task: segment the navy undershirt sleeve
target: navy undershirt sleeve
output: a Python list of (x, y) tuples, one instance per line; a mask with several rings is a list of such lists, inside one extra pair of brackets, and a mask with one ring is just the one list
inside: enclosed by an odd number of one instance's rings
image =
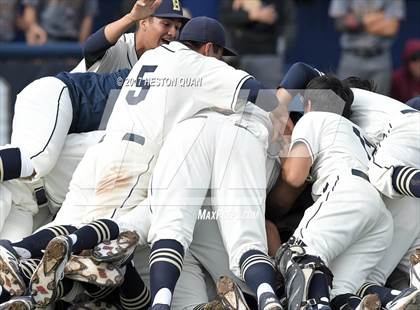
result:
[(108, 49), (113, 45), (106, 39), (104, 31), (105, 27), (102, 27), (96, 32), (91, 35), (86, 41), (83, 48), (83, 52), (86, 64), (86, 68), (88, 69), (97, 61), (103, 57)]

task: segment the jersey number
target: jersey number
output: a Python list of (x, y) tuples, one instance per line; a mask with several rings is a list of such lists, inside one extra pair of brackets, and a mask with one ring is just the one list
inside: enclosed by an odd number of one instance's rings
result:
[(144, 74), (149, 73), (154, 73), (158, 66), (152, 65), (146, 65), (141, 67), (141, 69), (137, 77), (136, 87), (140, 87), (142, 89), (141, 90), (137, 96), (135, 95), (136, 91), (136, 90), (129, 90), (126, 96), (126, 100), (129, 105), (136, 105), (145, 99), (150, 88), (150, 83), (145, 80), (144, 78)]

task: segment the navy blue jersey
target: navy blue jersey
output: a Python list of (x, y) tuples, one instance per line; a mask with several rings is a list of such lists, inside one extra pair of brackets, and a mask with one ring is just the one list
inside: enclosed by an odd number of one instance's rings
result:
[(130, 69), (123, 69), (118, 71), (110, 73), (100, 74), (88, 72), (89, 73), (73, 73), (63, 72), (56, 75), (56, 77), (65, 83), (68, 89), (72, 104), (73, 110), (73, 119), (70, 128), (69, 133), (77, 133), (93, 131), (98, 129), (103, 115), (110, 91), (121, 88), (125, 79), (128, 75)]

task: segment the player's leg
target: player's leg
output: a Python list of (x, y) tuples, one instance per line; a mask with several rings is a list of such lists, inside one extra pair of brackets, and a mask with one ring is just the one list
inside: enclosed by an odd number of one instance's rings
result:
[[(234, 275), (230, 269), (229, 262), (229, 257), (223, 242), (216, 219), (210, 219), (203, 217), (199, 217), (194, 229), (193, 241), (190, 246), (190, 251), (194, 257), (198, 260), (211, 277), (214, 284), (219, 280), (221, 276), (227, 276), (235, 280), (242, 290), (249, 295), (253, 295), (254, 294), (250, 288), (239, 278)], [(212, 207), (206, 206), (201, 209), (202, 214), (211, 214)]]
[(367, 281), (383, 286), (394, 269), (397, 267), (408, 276), (410, 264), (409, 263), (409, 257), (419, 244), (420, 228), (418, 224), (420, 220), (420, 211), (417, 199), (409, 197), (405, 197), (401, 199), (394, 199), (384, 198), (384, 201), (393, 218), (394, 231), (391, 244), (386, 253), (382, 256), (381, 260), (368, 276)]
[(152, 298), (152, 306), (159, 305), (168, 308), (171, 302), (173, 291), (181, 271), (184, 254), (192, 239), (194, 225), (196, 221), (200, 207), (203, 202), (210, 183), (211, 169), (213, 163), (212, 150), (214, 143), (211, 138), (217, 129), (217, 124), (207, 122), (207, 118), (197, 117), (180, 123), (174, 128), (166, 139), (159, 156), (153, 175), (149, 191), (149, 196), (151, 203), (151, 226), (149, 234), (149, 240), (152, 244), (150, 259), (150, 278)]
[(102, 139), (105, 134), (105, 131), (92, 131), (94, 132), (71, 134), (66, 136), (66, 139), (62, 150), (56, 164), (49, 174), (44, 177), (44, 185), (49, 201), (50, 208), (54, 210), (58, 210), (63, 202), (69, 189), (69, 185), (74, 172), (89, 148), (95, 145)]
[(12, 192), (6, 187), (2, 184), (0, 184), (0, 232), (2, 231), (5, 223), (7, 223), (6, 220), (11, 210), (13, 202), (12, 201)]
[[(359, 177), (342, 175), (328, 182), (328, 187), (322, 196), (306, 212), (294, 235), (300, 242), (283, 246), (276, 258), (280, 266), (281, 271), (288, 279), (288, 274), (294, 270), (300, 271), (299, 263), (308, 264), (305, 268), (315, 276), (306, 283), (309, 290), (306, 297), (303, 290), (299, 298), (319, 300), (319, 296), (328, 301), (329, 295), (326, 278), (325, 265), (329, 267), (334, 275), (334, 289), (330, 292), (333, 297), (341, 294), (354, 293), (377, 263), (389, 245), (392, 232), (392, 226), (391, 217), (383, 204), (377, 191), (366, 182)], [(285, 254), (297, 257), (291, 260), (293, 268), (287, 267), (289, 260)], [(347, 253), (353, 260), (349, 261), (345, 259)], [(353, 199), (355, 190), (358, 194), (357, 199)], [(315, 264), (310, 267), (311, 259)], [(297, 281), (292, 283), (300, 285)]]
[(215, 295), (209, 297), (207, 294), (207, 285), (206, 278), (208, 275), (203, 268), (198, 260), (196, 260), (188, 251), (185, 255), (183, 268), (180, 276), (175, 288), (173, 299), (171, 306), (172, 309), (193, 309), (199, 305), (206, 304)]
[[(41, 205), (38, 205), (37, 201), (35, 198), (34, 188), (38, 188), (41, 182), (43, 181), (31, 182), (15, 179), (17, 180), (12, 180), (1, 183), (0, 188), (0, 202), (2, 209), (0, 223), (0, 230), (4, 230), (1, 236), (2, 239), (8, 239), (13, 241), (18, 240), (30, 234), (33, 229), (32, 218), (40, 209)], [(12, 220), (13, 216), (8, 220), (3, 216), (6, 216), (7, 212), (11, 212), (15, 214), (20, 211), (24, 217), (25, 225), (21, 224), (15, 227), (10, 224), (17, 222)], [(1, 228), (3, 224), (1, 221), (5, 221), (4, 228)], [(47, 207), (42, 204), (42, 208)]]
[(4, 239), (9, 240), (13, 242), (19, 240), (24, 236), (28, 236), (32, 233), (33, 221), (33, 213), (29, 211), (16, 208), (15, 205), (13, 205), (10, 212), (8, 218), (7, 216), (6, 222), (0, 234), (0, 239)]
[(212, 205), (216, 215), (224, 245), (229, 256), (230, 268), (236, 276), (244, 279), (257, 298), (260, 309), (280, 309), (280, 305), (275, 294), (275, 288), (276, 280), (274, 267), (267, 253), (267, 243), (265, 227), (266, 163), (266, 141), (261, 141), (243, 124), (237, 124), (228, 119), (218, 131), (211, 186), (212, 192)]
[(157, 147), (150, 140), (141, 136), (130, 134), (126, 134), (124, 138), (120, 137), (117, 139), (105, 137), (105, 140), (97, 145), (99, 152), (96, 158), (94, 175), (93, 200), (90, 206), (87, 206), (83, 216), (83, 222), (88, 222), (98, 218), (117, 218), (129, 212), (147, 197), (147, 189), (151, 174), (156, 161)]
[(383, 194), (391, 198), (399, 198), (404, 195), (405, 196), (420, 197), (420, 142), (418, 138), (420, 134), (420, 112), (413, 112), (397, 118), (397, 120), (392, 123), (392, 127), (386, 137), (380, 144), (369, 166), (369, 177), (372, 184)]
[(0, 158), (2, 162), (2, 167), (0, 175), (0, 181), (4, 181), (10, 179), (32, 176), (35, 172), (38, 177), (46, 175), (54, 166), (60, 153), (71, 124), (73, 115), (72, 103), (66, 86), (63, 82), (56, 78), (52, 77), (47, 77), (34, 81), (29, 85), (18, 95), (15, 107), (15, 112), (13, 122), (13, 129), (11, 139), (11, 145), (0, 150)]
[(139, 274), (133, 264), (130, 260), (126, 266), (126, 271), (124, 277), (124, 281), (119, 288), (120, 301), (122, 308), (127, 310), (134, 309), (145, 310), (149, 308), (150, 304), (150, 291), (141, 278)]
[(111, 220), (106, 219), (102, 219), (93, 222), (80, 228), (65, 236), (59, 236), (52, 239), (46, 247), (44, 255), (34, 274), (31, 279), (30, 290), (35, 302), (38, 307), (44, 307), (56, 299), (58, 294), (61, 292), (60, 287), (64, 274), (64, 268), (68, 261), (71, 254), (80, 252), (84, 250), (91, 249), (96, 245), (106, 240), (111, 240), (117, 238), (119, 234), (119, 229), (118, 224)]

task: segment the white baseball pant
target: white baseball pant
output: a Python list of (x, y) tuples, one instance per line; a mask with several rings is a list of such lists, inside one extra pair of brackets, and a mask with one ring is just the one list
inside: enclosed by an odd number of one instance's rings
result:
[(401, 198), (402, 196), (392, 187), (392, 174), (395, 166), (407, 166), (420, 169), (420, 112), (414, 112), (405, 114), (400, 116), (396, 116), (396, 120), (390, 124), (390, 128), (385, 139), (379, 144), (373, 158), (369, 164), (369, 178), (372, 184), (382, 193), (388, 197), (393, 198)]
[(420, 201), (418, 198), (406, 197), (399, 199), (392, 199), (384, 197), (384, 202), (391, 213), (393, 218), (394, 233), (391, 244), (377, 265), (368, 277), (368, 281), (376, 283), (383, 286), (395, 268), (401, 271), (407, 276), (409, 275), (410, 264), (409, 259), (410, 255), (418, 248), (420, 248)]
[(304, 241), (308, 248), (308, 254), (320, 256), (334, 275), (333, 288), (331, 292), (332, 297), (340, 294), (353, 293), (365, 282), (372, 269), (376, 266), (390, 244), (393, 232), (392, 219), (376, 189), (367, 181), (358, 176), (351, 175), (349, 171), (335, 176), (331, 176), (328, 181), (328, 187), (312, 206), (307, 209), (294, 235)]
[(67, 87), (62, 81), (54, 77), (44, 77), (33, 82), (26, 87), (18, 94), (16, 102), (12, 128), (11, 145), (20, 148), (23, 153), (30, 158), (33, 166), (36, 172), (36, 178), (47, 175), (53, 168), (63, 147), (67, 135), (73, 118), (73, 110), (71, 101)]
[(151, 227), (148, 240), (153, 243), (161, 239), (176, 239), (187, 250), (193, 238), (194, 226), (200, 213), (200, 208), (206, 196), (207, 190), (211, 189), (211, 204), (215, 213), (205, 216), (205, 218), (214, 216), (217, 220), (226, 250), (229, 255), (230, 269), (240, 278), (239, 260), (246, 251), (253, 249), (267, 253), (265, 226), (266, 164), (267, 130), (254, 134), (247, 130), (253, 126), (245, 121), (238, 120), (238, 116), (227, 116), (213, 112), (186, 120), (178, 124), (167, 137), (161, 151), (154, 171), (149, 190), (149, 197), (151, 205)]

